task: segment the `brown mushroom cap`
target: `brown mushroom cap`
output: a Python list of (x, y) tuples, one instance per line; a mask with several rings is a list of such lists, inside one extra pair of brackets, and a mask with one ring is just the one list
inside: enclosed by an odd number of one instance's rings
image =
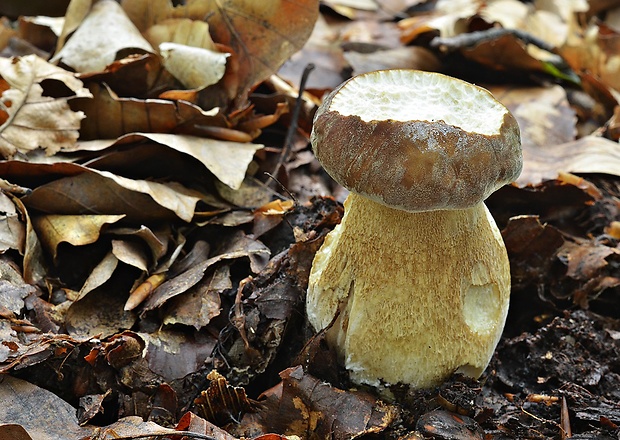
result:
[(315, 154), (327, 172), (337, 181), (348, 189), (388, 206), (412, 212), (467, 208), (479, 203), (500, 187), (515, 180), (521, 172), (522, 157), (518, 124), (512, 114), (486, 90), (466, 82), (437, 73), (400, 69), (366, 73), (348, 80), (327, 96), (315, 116), (311, 140)]

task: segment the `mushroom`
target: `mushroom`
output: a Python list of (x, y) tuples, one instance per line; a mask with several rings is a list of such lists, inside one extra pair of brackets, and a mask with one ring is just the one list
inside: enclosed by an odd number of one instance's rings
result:
[(523, 167), (518, 124), (510, 112), (485, 89), (442, 74), (402, 69), (369, 72), (350, 79), (328, 95), (316, 113), (311, 139), (315, 154), (327, 172), (350, 191), (341, 223), (327, 235), (312, 264), (306, 306), (308, 320), (316, 331), (325, 330), (328, 344), (333, 346), (353, 382), (382, 388), (399, 382), (418, 389), (438, 385), (456, 371), (478, 378), (488, 364), (501, 335), (508, 311), (510, 288), (510, 269), (506, 249), (499, 231), (483, 200), (502, 186), (516, 179)]

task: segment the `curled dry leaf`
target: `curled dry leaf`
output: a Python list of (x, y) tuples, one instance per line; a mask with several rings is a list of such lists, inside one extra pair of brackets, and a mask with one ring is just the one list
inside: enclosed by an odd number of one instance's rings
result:
[(10, 249), (18, 250), (21, 253), (23, 253), (25, 244), (25, 223), (20, 219), (20, 215), (15, 205), (9, 197), (4, 192), (0, 192), (0, 254), (5, 252)]
[(114, 62), (120, 52), (126, 55), (133, 53), (155, 52), (154, 50), (129, 19), (118, 3), (112, 0), (100, 0), (94, 4), (87, 16), (64, 46), (54, 57), (53, 61), (60, 61), (79, 72), (99, 72), (104, 70), (106, 66)]
[[(209, 32), (209, 26), (206, 22), (199, 20), (193, 20), (186, 18), (180, 18), (178, 19), (171, 19), (165, 20), (154, 25), (147, 29), (144, 34), (153, 47), (158, 47), (163, 43), (168, 42), (180, 44), (193, 47), (216, 51), (217, 47), (213, 41)], [(127, 6), (128, 2), (124, 2), (124, 6)]]
[(51, 215), (36, 216), (32, 218), (33, 225), (42, 244), (50, 255), (56, 260), (58, 245), (63, 242), (76, 246), (80, 246), (93, 243), (99, 239), (101, 230), (105, 225), (115, 223), (125, 217), (124, 215)]
[(91, 434), (93, 429), (79, 426), (75, 409), (59, 397), (48, 391), (22, 380), (3, 374), (0, 379), (0, 401), (4, 404), (0, 405), (0, 424), (10, 423), (22, 426), (33, 439), (48, 440), (67, 438), (82, 438)]
[(224, 76), (226, 63), (229, 54), (211, 50), (174, 43), (167, 42), (160, 44), (159, 48), (163, 61), (164, 67), (187, 88), (192, 89), (202, 89), (208, 86), (215, 84)]
[[(80, 122), (84, 117), (84, 113), (72, 111), (67, 103), (70, 98), (93, 96), (73, 74), (53, 65), (34, 55), (24, 57), (12, 59), (0, 57), (0, 90), (2, 94), (0, 101), (0, 157), (13, 157), (17, 152), (25, 154), (38, 148), (43, 148), (50, 155), (73, 146), (78, 137)], [(72, 92), (70, 96), (63, 95), (53, 96), (57, 81)], [(45, 90), (42, 84), (46, 80)]]
[(255, 414), (249, 413), (245, 415), (239, 426), (235, 427), (234, 434), (249, 435), (244, 431), (251, 427), (253, 437), (256, 431), (263, 432), (281, 432), (306, 438), (326, 438), (341, 440), (361, 437), (365, 435), (379, 434), (386, 429), (399, 413), (396, 407), (386, 404), (366, 393), (344, 391), (304, 373), (302, 367), (298, 366), (284, 370), (280, 374), (282, 382), (264, 393), (259, 399), (260, 405)]
[[(173, 7), (169, 0), (160, 0), (156, 2), (138, 1), (124, 1), (123, 6), (134, 23), (144, 31), (151, 26), (170, 18), (187, 18), (206, 21), (215, 42), (229, 46), (234, 52), (234, 57), (238, 66), (238, 92), (236, 100), (237, 105), (243, 105), (251, 89), (277, 71), (283, 62), (302, 47), (310, 35), (318, 15), (318, 0), (267, 0), (260, 2), (253, 2), (242, 0), (189, 0), (184, 6)], [(235, 90), (228, 90), (228, 96), (235, 96)]]
[(227, 122), (219, 115), (219, 109), (214, 109), (208, 112), (193, 104), (181, 101), (176, 102), (160, 99), (152, 99), (120, 98), (106, 85), (90, 84), (94, 99), (72, 103), (75, 110), (81, 111), (87, 116), (80, 131), (80, 138), (84, 140), (99, 139), (114, 139), (126, 134), (136, 132), (148, 132), (169, 133), (182, 131), (182, 127), (187, 130), (196, 125), (209, 125), (224, 126)]
[(186, 135), (178, 135), (158, 133), (134, 133), (122, 137), (116, 140), (98, 140), (79, 143), (79, 148), (91, 151), (103, 149), (113, 145), (120, 144), (148, 139), (195, 158), (199, 161), (223, 183), (232, 189), (239, 189), (245, 176), (248, 166), (252, 160), (256, 151), (263, 148), (263, 144), (246, 143), (209, 139)]
[[(196, 203), (201, 199), (200, 193), (190, 190), (175, 182), (163, 183), (141, 180), (133, 180), (105, 171), (99, 171), (71, 163), (58, 163), (49, 165), (10, 161), (0, 163), (0, 173), (15, 179), (27, 178), (39, 173), (62, 177), (38, 187), (29, 195), (22, 199), (23, 203), (30, 208), (44, 213), (70, 215), (95, 214), (113, 214), (123, 213), (129, 221), (141, 222), (156, 219), (163, 220), (177, 217), (188, 222), (193, 218)], [(74, 189), (80, 187), (80, 192)]]

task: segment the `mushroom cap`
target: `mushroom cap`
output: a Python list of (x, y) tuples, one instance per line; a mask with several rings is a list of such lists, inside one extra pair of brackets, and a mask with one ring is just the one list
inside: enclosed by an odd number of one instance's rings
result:
[(410, 212), (468, 208), (482, 201), (500, 187), (516, 179), (522, 170), (522, 157), (519, 128), (513, 115), (486, 90), (461, 80), (437, 73), (403, 69), (394, 69), (366, 73), (349, 79), (328, 95), (316, 113), (311, 138), (314, 152), (326, 171), (338, 182), (348, 189), (382, 204)]

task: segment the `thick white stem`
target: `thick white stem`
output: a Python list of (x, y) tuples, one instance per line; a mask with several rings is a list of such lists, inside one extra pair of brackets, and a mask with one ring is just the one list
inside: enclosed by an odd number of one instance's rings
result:
[(411, 213), (389, 208), (352, 193), (345, 203), (345, 215), (341, 223), (329, 234), (314, 260), (310, 278), (307, 301), (308, 319), (317, 331), (327, 327), (340, 309), (340, 315), (328, 334), (328, 342), (334, 345), (354, 381), (373, 385), (403, 383), (419, 388), (437, 385), (458, 369), (477, 378), (487, 366), (502, 332), (509, 305), (510, 281), (509, 261), (500, 233), (486, 206), (482, 203), (464, 210)]

